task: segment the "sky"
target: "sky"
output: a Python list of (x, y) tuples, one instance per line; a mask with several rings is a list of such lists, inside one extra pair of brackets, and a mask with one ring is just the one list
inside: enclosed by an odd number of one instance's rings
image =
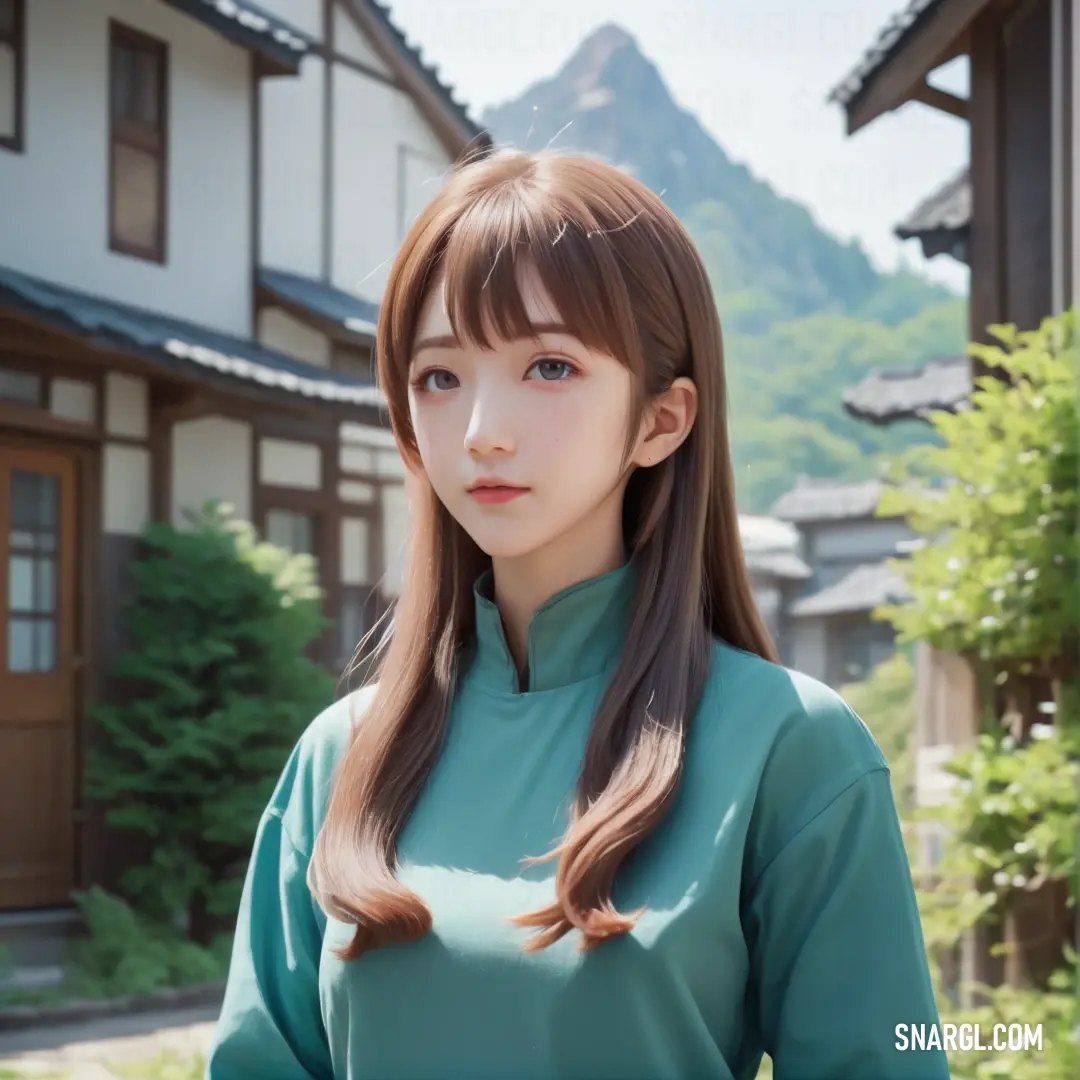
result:
[[(610, 21), (632, 33), (644, 54), (655, 63), (677, 102), (693, 114), (728, 153), (781, 193), (806, 205), (824, 228), (842, 239), (858, 238), (876, 266), (888, 270), (903, 264), (958, 290), (967, 290), (967, 270), (946, 255), (925, 261), (916, 242), (901, 243), (891, 229), (925, 197), (953, 176), (968, 160), (968, 124), (916, 102), (881, 117), (851, 137), (846, 135), (842, 108), (826, 102), (827, 93), (840, 82), (906, 0), (528, 0), (388, 0), (393, 19), (478, 119), (484, 108), (516, 97), (533, 82), (552, 76), (591, 31)], [(967, 94), (966, 61), (960, 59), (934, 77), (935, 84)]]

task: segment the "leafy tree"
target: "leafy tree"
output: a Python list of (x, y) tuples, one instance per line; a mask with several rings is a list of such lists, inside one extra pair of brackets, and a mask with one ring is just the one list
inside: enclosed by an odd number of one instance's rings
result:
[(1078, 443), (1076, 314), (1071, 312), (1025, 334), (1012, 327), (992, 327), (997, 345), (973, 347), (973, 354), (995, 376), (979, 378), (970, 411), (932, 417), (940, 445), (911, 449), (897, 464), (878, 513), (905, 514), (926, 544), (896, 567), (906, 576), (911, 600), (881, 612), (897, 626), (901, 642), (921, 640), (968, 657), (982, 676), (985, 730), (946, 767), (956, 781), (951, 800), (919, 813), (946, 825), (945, 857), (920, 897), (928, 949), (934, 958), (976, 926), (998, 923), (1003, 929), (1007, 985), (975, 988), (982, 998), (973, 1009), (959, 1009), (943, 997), (943, 1020), (952, 1023), (978, 1022), (986, 1032), (996, 1023), (1042, 1024), (1044, 1048), (1002, 1053), (971, 1050), (952, 1055), (954, 1077), (1063, 1080), (1080, 1070), (1074, 954), (1069, 946), (1077, 915), (1080, 730), (1075, 682), (1080, 631), (1080, 543), (1077, 536)]
[(971, 655), (994, 665), (996, 672), (1040, 673), (1053, 678), (1070, 678), (1075, 674), (1080, 616), (1080, 538), (1077, 533), (1078, 441), (1075, 315), (1069, 314), (1024, 334), (1010, 327), (992, 327), (1000, 346), (972, 346), (974, 355), (1001, 376), (978, 378), (971, 410), (953, 415), (938, 413), (931, 419), (943, 445), (913, 448), (891, 473), (896, 484), (881, 497), (880, 515), (905, 514), (912, 527), (934, 540), (899, 567), (906, 576), (913, 602), (887, 611), (905, 641), (924, 639), (941, 649)]
[(126, 872), (122, 885), (141, 915), (180, 926), (197, 940), (210, 940), (214, 918), (235, 914), (242, 870), (258, 819), (289, 752), (308, 721), (333, 698), (333, 679), (304, 653), (324, 628), (312, 560), (259, 542), (250, 525), (230, 520), (227, 509), (210, 504), (184, 530), (152, 523), (144, 533), (142, 553), (131, 568), (137, 592), (127, 614), (132, 646), (116, 664), (122, 693), (95, 711), (96, 745), (88, 766), (88, 793), (106, 805), (112, 826), (142, 838), (148, 858)]
[[(1021, 893), (1033, 891), (1050, 882), (1076, 884), (1079, 867), (1077, 859), (1080, 781), (1080, 737), (1074, 689), (1066, 686), (1057, 725), (1035, 725), (1023, 746), (1010, 734), (982, 734), (973, 746), (962, 750), (945, 768), (956, 780), (952, 800), (922, 815), (945, 823), (954, 842), (948, 844), (939, 871), (942, 881), (926, 904), (928, 942), (949, 945), (978, 922), (991, 918), (1000, 921), (1011, 900)], [(973, 891), (972, 883), (984, 883)]]

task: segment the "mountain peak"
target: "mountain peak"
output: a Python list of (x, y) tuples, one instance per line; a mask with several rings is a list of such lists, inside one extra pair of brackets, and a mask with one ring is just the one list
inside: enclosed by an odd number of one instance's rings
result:
[(587, 36), (578, 48), (569, 63), (582, 62), (594, 67), (602, 67), (616, 51), (628, 48), (640, 52), (635, 38), (621, 26), (610, 22), (602, 25)]
[(554, 79), (579, 94), (608, 97), (615, 89), (642, 88), (646, 83), (652, 91), (663, 84), (654, 66), (642, 53), (635, 38), (622, 27), (614, 23), (605, 23), (591, 33), (565, 63)]

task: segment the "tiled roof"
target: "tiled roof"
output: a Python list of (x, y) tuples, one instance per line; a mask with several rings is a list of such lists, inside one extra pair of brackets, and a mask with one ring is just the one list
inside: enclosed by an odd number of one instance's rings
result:
[(813, 594), (801, 598), (792, 604), (789, 613), (794, 618), (821, 616), (870, 611), (882, 605), (902, 602), (909, 596), (904, 578), (886, 562), (857, 566), (837, 582)]
[(311, 365), (266, 348), (250, 339), (237, 337), (168, 316), (99, 298), (0, 266), (0, 305), (83, 339), (92, 347), (131, 353), (169, 369), (195, 371), (204, 376), (213, 373), (248, 384), (327, 402), (382, 408), (385, 399), (372, 384)]
[(967, 261), (967, 243), (970, 229), (972, 198), (969, 169), (966, 165), (956, 176), (917, 206), (907, 218), (895, 227), (894, 233), (902, 240), (919, 238), (926, 258), (943, 253), (951, 254), (963, 261)]
[(279, 70), (295, 73), (312, 44), (307, 36), (286, 21), (264, 9), (252, 0), (162, 0), (167, 4), (199, 20), (238, 45), (263, 55)]
[(879, 34), (858, 63), (840, 83), (830, 92), (828, 99), (845, 107), (849, 106), (891, 57), (902, 48), (910, 37), (943, 0), (911, 0), (904, 9), (893, 16)]
[(305, 309), (318, 319), (336, 324), (353, 334), (372, 339), (375, 335), (379, 310), (378, 305), (360, 298), (321, 281), (292, 273), (263, 267), (258, 274), (258, 284), (274, 297), (287, 304)]
[(971, 191), (969, 166), (965, 167), (937, 191), (922, 202), (895, 230), (899, 238), (906, 239), (935, 229), (961, 229), (969, 226), (971, 218)]
[(808, 579), (812, 574), (810, 567), (796, 554), (788, 552), (766, 552), (762, 553), (747, 551), (745, 557), (747, 568), (751, 573), (785, 580), (800, 581)]
[(470, 116), (466, 105), (455, 97), (453, 89), (439, 77), (437, 66), (425, 62), (419, 48), (410, 44), (403, 33), (392, 20), (390, 7), (375, 0), (355, 0), (371, 9), (384, 25), (404, 58), (417, 69), (431, 88), (443, 101), (448, 108), (456, 117), (472, 138), (486, 136), (484, 130)]
[(798, 478), (796, 486), (778, 499), (771, 510), (773, 516), (792, 523), (808, 523), (831, 520), (848, 520), (874, 516), (882, 491), (882, 485), (876, 481), (849, 483), (832, 480), (813, 479), (803, 476)]
[(745, 551), (797, 551), (800, 544), (800, 536), (797, 529), (789, 523), (778, 518), (758, 515), (739, 514), (738, 519), (741, 541)]
[(848, 413), (859, 419), (882, 425), (906, 419), (925, 419), (928, 413), (938, 410), (955, 411), (964, 406), (973, 389), (970, 362), (966, 355), (939, 359), (919, 368), (880, 370), (869, 375), (844, 394), (843, 403)]
[(811, 571), (799, 554), (801, 539), (798, 530), (788, 522), (772, 517), (740, 514), (739, 519), (740, 535), (747, 568), (758, 574), (793, 580), (803, 580), (811, 576)]

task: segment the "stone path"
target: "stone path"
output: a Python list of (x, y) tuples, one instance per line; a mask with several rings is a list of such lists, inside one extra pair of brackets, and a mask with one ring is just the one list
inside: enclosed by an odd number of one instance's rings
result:
[(217, 1012), (215, 1007), (102, 1019), (92, 1023), (23, 1032), (0, 1034), (0, 1078), (6, 1068), (29, 1078), (44, 1076), (75, 1080), (117, 1080), (117, 1074), (106, 1067), (110, 1063), (125, 1066), (124, 1080), (139, 1076), (136, 1065), (160, 1059), (163, 1054), (174, 1053), (187, 1060), (206, 1054), (212, 1041)]

